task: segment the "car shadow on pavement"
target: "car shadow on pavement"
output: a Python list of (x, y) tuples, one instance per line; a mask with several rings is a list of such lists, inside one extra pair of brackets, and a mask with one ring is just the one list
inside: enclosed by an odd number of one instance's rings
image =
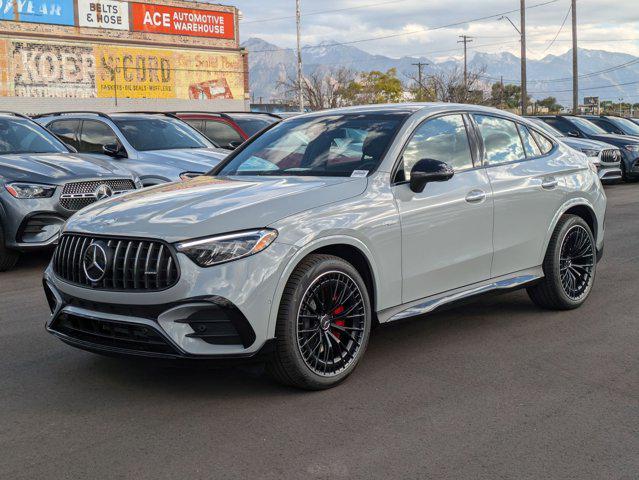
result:
[[(81, 358), (74, 355), (74, 375), (84, 377), (91, 384), (99, 383), (112, 385), (129, 392), (134, 391), (141, 395), (164, 393), (181, 397), (241, 397), (258, 395), (290, 396), (304, 393), (299, 390), (279, 385), (267, 375), (263, 364), (248, 364), (236, 366), (220, 365), (203, 362), (176, 362), (159, 360), (114, 358), (81, 354)], [(491, 296), (419, 317), (397, 322), (375, 329), (372, 334), (368, 350), (354, 376), (338, 388), (357, 388), (357, 384), (371, 382), (378, 375), (377, 370), (387, 365), (418, 357), (427, 363), (430, 349), (440, 349), (447, 343), (468, 335), (470, 329), (485, 330), (488, 325), (492, 329), (507, 328), (514, 323), (525, 322), (524, 318), (535, 312), (542, 312), (529, 301), (524, 293), (514, 293)]]

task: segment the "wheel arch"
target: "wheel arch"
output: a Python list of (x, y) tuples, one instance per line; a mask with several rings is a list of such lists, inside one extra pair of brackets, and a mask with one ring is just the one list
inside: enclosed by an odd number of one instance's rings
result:
[(282, 273), (276, 289), (271, 307), (268, 331), (270, 337), (274, 336), (275, 328), (281, 300), (284, 289), (289, 280), (291, 275), (303, 259), (312, 254), (328, 254), (341, 258), (351, 264), (363, 278), (368, 290), (371, 301), (371, 308), (373, 315), (373, 322), (377, 325), (376, 306), (377, 293), (380, 287), (378, 275), (376, 275), (376, 265), (373, 259), (373, 255), (363, 242), (353, 237), (343, 237), (328, 237), (319, 239), (299, 249), (290, 260)]
[(573, 214), (583, 219), (589, 226), (592, 232), (596, 245), (599, 239), (599, 220), (593, 206), (585, 198), (575, 198), (567, 202), (557, 211), (547, 232), (539, 263), (542, 263), (549, 245), (551, 237), (557, 226), (561, 217), (567, 214)]

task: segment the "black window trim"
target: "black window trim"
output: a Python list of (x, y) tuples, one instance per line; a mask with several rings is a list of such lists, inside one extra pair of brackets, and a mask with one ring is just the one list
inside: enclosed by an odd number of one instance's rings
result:
[(400, 181), (396, 181), (396, 176), (403, 159), (404, 153), (408, 145), (413, 138), (416, 131), (420, 128), (427, 122), (444, 116), (457, 115), (462, 116), (467, 135), (473, 166), (459, 170), (455, 170), (455, 174), (463, 173), (479, 169), (484, 167), (480, 163), (479, 156), (480, 152), (478, 143), (474, 133), (474, 129), (468, 111), (464, 110), (450, 110), (452, 111), (439, 112), (422, 120), (412, 131), (409, 138), (405, 141), (398, 156), (395, 160), (390, 176), (390, 185), (393, 186), (408, 184), (409, 180)]
[[(483, 167), (488, 168), (530, 161), (543, 158), (549, 156), (555, 152), (558, 147), (558, 143), (548, 137), (548, 135), (542, 133), (535, 127), (530, 126), (518, 120), (491, 112), (471, 111), (469, 113), (477, 132), (478, 140), (481, 146), (480, 150)], [(488, 164), (485, 158), (485, 148), (479, 127), (474, 118), (474, 115), (490, 116), (515, 123), (525, 155), (523, 159), (515, 160), (504, 162)], [(554, 147), (546, 153), (538, 156), (532, 157), (527, 157), (519, 129), (519, 125), (522, 125), (533, 131), (547, 139)], [(542, 148), (538, 145), (540, 152)]]

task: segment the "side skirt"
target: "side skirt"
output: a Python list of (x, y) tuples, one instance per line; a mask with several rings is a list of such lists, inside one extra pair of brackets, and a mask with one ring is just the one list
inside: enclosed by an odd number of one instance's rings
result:
[(386, 323), (431, 312), (444, 305), (474, 296), (497, 290), (502, 290), (517, 289), (534, 282), (544, 277), (542, 266), (535, 268), (521, 271), (488, 280), (438, 294), (401, 305), (383, 310), (377, 313), (380, 323)]

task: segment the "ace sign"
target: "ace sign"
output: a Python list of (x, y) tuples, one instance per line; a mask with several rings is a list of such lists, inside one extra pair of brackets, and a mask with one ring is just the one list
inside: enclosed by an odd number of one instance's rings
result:
[(78, 18), (80, 27), (89, 27), (110, 29), (123, 30), (129, 30), (129, 8), (127, 3), (114, 0), (78, 0)]
[(225, 39), (234, 39), (235, 35), (234, 14), (227, 12), (223, 12), (183, 8), (153, 4), (131, 3), (131, 9), (133, 30), (138, 32), (161, 33), (166, 34), (194, 36)]

